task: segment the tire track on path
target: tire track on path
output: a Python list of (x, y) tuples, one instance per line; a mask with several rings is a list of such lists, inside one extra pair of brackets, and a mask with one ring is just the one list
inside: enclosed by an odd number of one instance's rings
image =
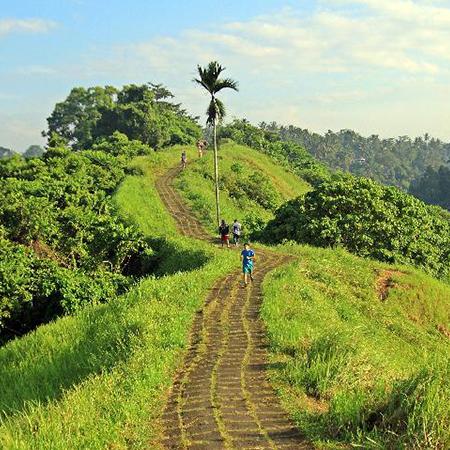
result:
[[(290, 421), (280, 404), (267, 379), (266, 371), (268, 364), (264, 327), (258, 316), (262, 302), (262, 282), (267, 273), (277, 267), (290, 261), (290, 257), (259, 249), (257, 254), (259, 270), (254, 275), (255, 280), (246, 288), (241, 288), (238, 270), (217, 281), (211, 290), (202, 309), (197, 312), (190, 335), (190, 345), (181, 369), (177, 374), (162, 417), (164, 432), (164, 437), (161, 443), (165, 449), (307, 449), (314, 448), (305, 441), (298, 430)], [(157, 180), (156, 187), (163, 202), (175, 220), (181, 234), (190, 237), (215, 242), (185, 204), (173, 186), (173, 182), (180, 169), (175, 166)]]

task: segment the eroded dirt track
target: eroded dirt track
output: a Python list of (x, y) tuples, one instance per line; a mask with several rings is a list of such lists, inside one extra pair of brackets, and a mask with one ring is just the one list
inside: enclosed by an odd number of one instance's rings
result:
[[(169, 449), (303, 449), (313, 447), (307, 444), (281, 408), (278, 399), (266, 379), (267, 355), (264, 330), (259, 315), (262, 298), (261, 285), (265, 275), (272, 269), (289, 261), (288, 257), (258, 249), (255, 281), (246, 288), (241, 287), (239, 270), (217, 281), (213, 287), (201, 311), (197, 313), (191, 333), (191, 342), (181, 370), (177, 375), (162, 418), (164, 429), (163, 447)], [(173, 187), (173, 179), (179, 171), (175, 167), (158, 180), (157, 188), (164, 203), (177, 222), (180, 232), (188, 236), (212, 240), (184, 203)]]

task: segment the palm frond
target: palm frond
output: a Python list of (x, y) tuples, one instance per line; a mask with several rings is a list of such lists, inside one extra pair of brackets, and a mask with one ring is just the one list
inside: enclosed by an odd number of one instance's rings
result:
[(217, 112), (217, 118), (220, 122), (224, 118), (226, 114), (226, 110), (224, 105), (222, 101), (218, 99), (215, 99)]
[(214, 93), (216, 93), (223, 89), (228, 88), (238, 91), (238, 83), (234, 80), (230, 78), (224, 78), (226, 79), (217, 80), (214, 87)]
[(197, 83), (204, 87), (210, 94), (211, 92), (209, 86), (201, 79), (194, 78), (192, 81)]
[(206, 89), (211, 95), (211, 99), (206, 112), (208, 124), (212, 124), (216, 121), (221, 121), (225, 114), (225, 107), (223, 103), (215, 97), (215, 94), (223, 89), (228, 88), (238, 91), (238, 84), (235, 80), (228, 78), (220, 79), (220, 74), (226, 69), (216, 61), (211, 61), (205, 68), (197, 64), (198, 77), (192, 80)]
[(216, 61), (212, 61), (204, 68), (199, 65), (197, 67), (198, 75), (199, 73), (199, 78), (194, 79), (194, 81), (200, 84), (211, 93), (214, 93), (214, 88), (221, 73), (225, 68)]

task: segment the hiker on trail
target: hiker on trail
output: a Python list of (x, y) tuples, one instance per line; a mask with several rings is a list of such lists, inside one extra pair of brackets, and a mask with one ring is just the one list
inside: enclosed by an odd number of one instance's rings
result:
[(239, 241), (241, 233), (242, 228), (240, 223), (239, 223), (237, 219), (235, 219), (233, 224), (232, 227), (233, 237), (233, 241), (236, 247), (239, 245)]
[(244, 243), (244, 249), (241, 253), (241, 258), (243, 266), (243, 277), (244, 285), (247, 286), (248, 282), (248, 275), (253, 282), (254, 259), (255, 255), (254, 251), (250, 249), (249, 243)]
[(199, 158), (202, 158), (204, 149), (206, 148), (207, 144), (206, 140), (198, 140), (196, 146), (197, 144), (198, 154)]
[(221, 238), (222, 247), (226, 244), (228, 248), (230, 247), (229, 238), (230, 227), (229, 226), (225, 221), (226, 220), (222, 220), (219, 229), (220, 238)]
[(186, 168), (187, 160), (187, 156), (186, 151), (183, 151), (181, 155), (181, 165), (182, 169), (185, 169)]

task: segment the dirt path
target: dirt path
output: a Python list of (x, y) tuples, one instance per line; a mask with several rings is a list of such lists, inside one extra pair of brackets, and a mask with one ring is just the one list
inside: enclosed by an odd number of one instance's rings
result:
[[(197, 313), (191, 333), (191, 343), (182, 368), (176, 378), (163, 416), (164, 434), (163, 447), (170, 449), (222, 449), (226, 448), (243, 449), (296, 449), (313, 448), (308, 445), (280, 407), (278, 399), (266, 379), (267, 355), (264, 330), (259, 315), (262, 298), (261, 285), (265, 275), (274, 268), (289, 261), (288, 257), (258, 249), (257, 267), (262, 267), (256, 273), (254, 283), (245, 289), (240, 286), (240, 270), (234, 272), (216, 282), (201, 311)], [(157, 188), (165, 205), (176, 221), (181, 233), (189, 236), (212, 241), (209, 234), (193, 216), (173, 187), (173, 180), (179, 169), (174, 167), (157, 181)]]

